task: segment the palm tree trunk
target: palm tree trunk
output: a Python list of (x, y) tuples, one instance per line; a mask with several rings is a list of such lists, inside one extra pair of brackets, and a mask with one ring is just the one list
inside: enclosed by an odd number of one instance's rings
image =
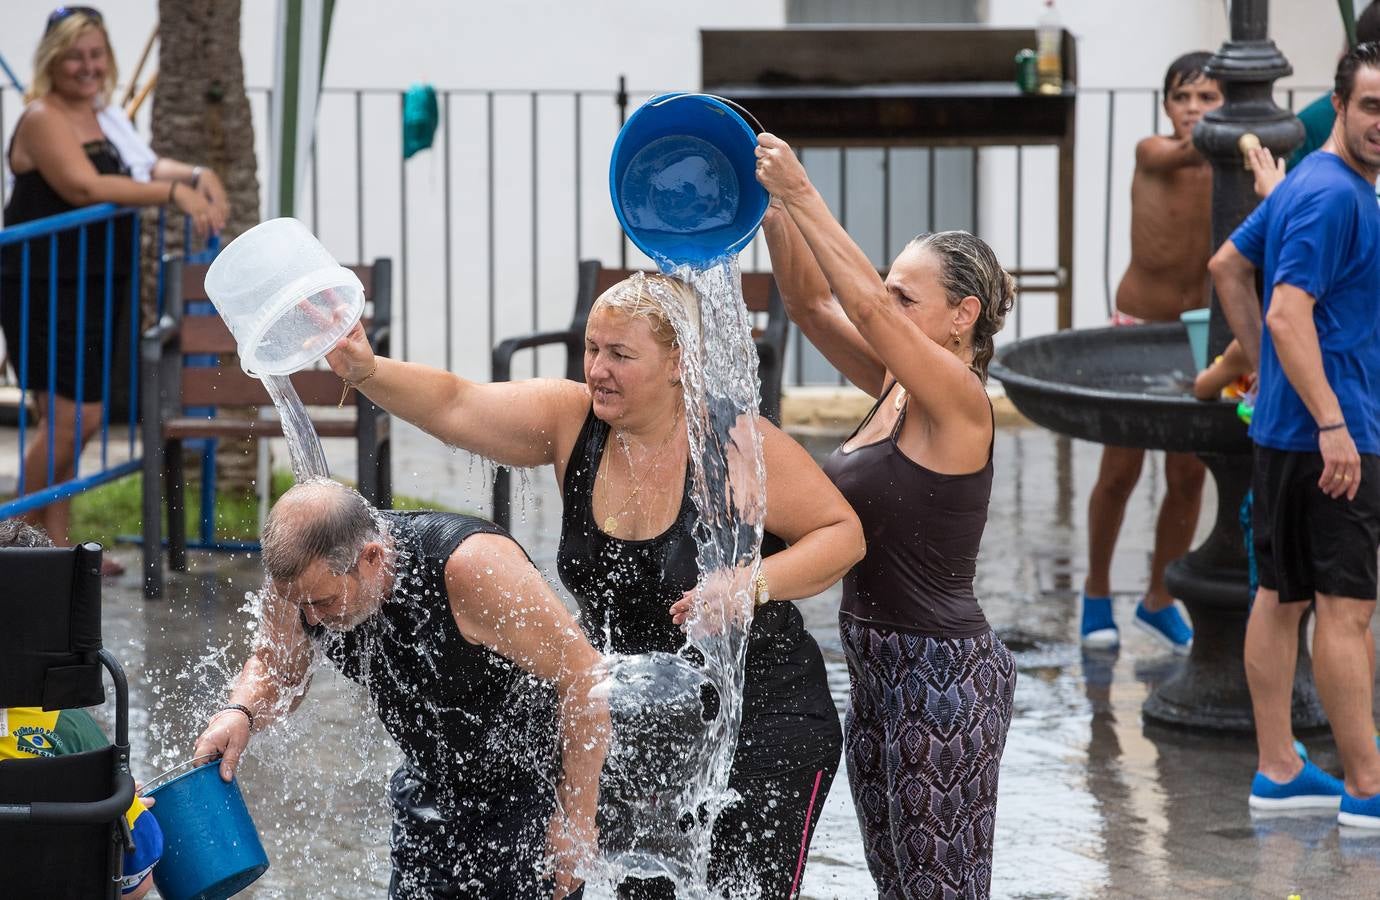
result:
[[(260, 220), (260, 194), (251, 110), (246, 93), (240, 45), (240, 0), (160, 0), (159, 74), (152, 111), (152, 145), (156, 154), (215, 169), (225, 183), (230, 207), (230, 220), (221, 238), (222, 246)], [(257, 463), (257, 445), (253, 440), (240, 442), (222, 441), (217, 457), (220, 488), (251, 491)], [(184, 232), (180, 215), (170, 214), (165, 253), (182, 253)], [(150, 244), (145, 245), (147, 260), (156, 257)], [(155, 228), (145, 228), (146, 239), (153, 241)]]

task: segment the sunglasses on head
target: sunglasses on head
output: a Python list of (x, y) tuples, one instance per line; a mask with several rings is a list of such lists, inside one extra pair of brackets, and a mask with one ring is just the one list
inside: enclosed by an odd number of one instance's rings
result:
[(52, 11), (47, 20), (45, 31), (45, 35), (50, 32), (60, 23), (73, 15), (78, 14), (86, 16), (99, 25), (103, 23), (103, 18), (99, 11), (91, 7), (83, 6), (60, 6)]

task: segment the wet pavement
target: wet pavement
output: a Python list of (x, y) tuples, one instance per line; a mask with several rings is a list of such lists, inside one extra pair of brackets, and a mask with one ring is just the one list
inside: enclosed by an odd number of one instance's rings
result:
[[(1380, 835), (1340, 830), (1328, 816), (1263, 818), (1250, 814), (1245, 803), (1255, 756), (1249, 740), (1197, 736), (1145, 727), (1139, 709), (1154, 684), (1174, 673), (1177, 664), (1135, 629), (1125, 628), (1118, 654), (1085, 656), (1077, 645), (1077, 595), (1085, 560), (1084, 512), (1100, 449), (1028, 426), (1001, 427), (996, 440), (996, 479), (976, 587), (989, 619), (1016, 655), (1019, 671), (1014, 717), (1002, 766), (992, 896), (1026, 898), (1376, 897), (1380, 889)], [(380, 897), (387, 891), (387, 812), (383, 782), (398, 758), (356, 687), (325, 668), (289, 725), (257, 736), (241, 773), (245, 792), (272, 860), (272, 868), (245, 897)], [(105, 600), (105, 639), (130, 674), (136, 772), (143, 779), (186, 758), (194, 733), (245, 656), (250, 620), (244, 596), (259, 585), (257, 559), (193, 554), (193, 573), (171, 577), (167, 601), (145, 603), (133, 574), (108, 584)], [(394, 457), (396, 490), (469, 511), (487, 507), (488, 466), (401, 426)], [(874, 897), (842, 771), (825, 806), (804, 879), (803, 898)], [(1113, 572), (1118, 621), (1128, 626), (1147, 568), (1162, 477), (1153, 454), (1127, 514)], [(559, 501), (548, 472), (524, 474), (513, 531), (548, 575), (553, 575)], [(847, 676), (836, 632), (837, 589), (799, 604), (824, 652), (840, 713), (847, 700)], [(353, 477), (353, 461), (347, 441), (324, 445), (337, 475)], [(1336, 774), (1340, 767), (1326, 737), (1308, 740), (1314, 759)], [(135, 551), (117, 549), (137, 573)], [(833, 441), (818, 440), (812, 450), (827, 452)]]

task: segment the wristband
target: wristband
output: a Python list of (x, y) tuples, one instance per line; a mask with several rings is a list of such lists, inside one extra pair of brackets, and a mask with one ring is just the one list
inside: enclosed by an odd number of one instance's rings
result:
[(1317, 430), (1321, 433), (1322, 432), (1330, 431), (1345, 428), (1347, 424), (1343, 421), (1341, 422), (1335, 423), (1324, 426), (1319, 426)]
[(202, 166), (197, 165), (193, 167), (190, 182), (191, 186), (195, 189), (199, 187), (199, 183), (203, 170)]
[(251, 732), (253, 728), (255, 716), (253, 712), (246, 706), (241, 704), (227, 704), (215, 713), (212, 717), (212, 719), (225, 712), (232, 711), (237, 711), (243, 713), (247, 719)]

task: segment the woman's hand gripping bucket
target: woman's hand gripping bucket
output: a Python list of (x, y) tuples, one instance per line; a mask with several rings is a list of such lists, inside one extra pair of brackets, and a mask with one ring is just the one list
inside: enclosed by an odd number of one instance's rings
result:
[(205, 280), (206, 291), (237, 341), (242, 366), (251, 376), (288, 375), (316, 363), (359, 321), (364, 309), (364, 288), (354, 272), (340, 265), (301, 222), (288, 217), (266, 221), (237, 237), (211, 264)]

